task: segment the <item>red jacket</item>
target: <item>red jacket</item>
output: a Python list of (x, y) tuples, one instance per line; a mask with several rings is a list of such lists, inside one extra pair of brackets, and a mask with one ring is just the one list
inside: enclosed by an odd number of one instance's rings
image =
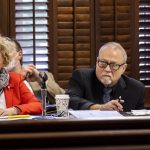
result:
[(21, 114), (41, 114), (42, 110), (42, 105), (40, 101), (32, 94), (23, 81), (24, 81), (23, 77), (20, 74), (12, 72), (8, 74), (10, 75), (8, 87), (7, 85), (4, 89), (4, 90), (6, 105), (7, 108), (14, 106), (18, 107), (21, 111), (20, 115)]

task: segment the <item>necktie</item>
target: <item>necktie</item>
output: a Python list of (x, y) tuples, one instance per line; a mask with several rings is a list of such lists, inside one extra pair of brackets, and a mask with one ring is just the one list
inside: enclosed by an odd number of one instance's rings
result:
[(110, 88), (104, 88), (103, 102), (105, 103), (109, 102), (111, 97), (110, 96), (112, 89)]

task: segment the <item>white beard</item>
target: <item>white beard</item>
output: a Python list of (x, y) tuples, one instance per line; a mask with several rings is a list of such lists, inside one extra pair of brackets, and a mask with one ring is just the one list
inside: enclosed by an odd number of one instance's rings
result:
[(110, 85), (112, 82), (111, 78), (107, 76), (103, 77), (101, 79), (102, 84), (104, 84), (106, 86)]
[(7, 71), (8, 72), (13, 71), (16, 67), (18, 63), (18, 60), (17, 62), (14, 58), (5, 68)]

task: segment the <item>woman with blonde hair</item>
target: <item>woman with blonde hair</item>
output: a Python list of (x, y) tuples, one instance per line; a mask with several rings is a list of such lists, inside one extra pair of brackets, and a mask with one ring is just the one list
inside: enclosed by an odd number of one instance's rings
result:
[(0, 40), (0, 116), (12, 115), (23, 114), (40, 114), (42, 111), (42, 107), (41, 103), (30, 91), (27, 87), (23, 81), (24, 81), (24, 79), (20, 74), (13, 72), (7, 73), (6, 69), (5, 71), (5, 66), (7, 66), (11, 60), (10, 59), (9, 52), (9, 48), (7, 44), (7, 42), (1, 42)]

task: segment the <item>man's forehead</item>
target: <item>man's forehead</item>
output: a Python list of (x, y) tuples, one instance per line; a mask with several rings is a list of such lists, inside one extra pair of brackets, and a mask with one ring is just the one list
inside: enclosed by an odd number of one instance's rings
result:
[(118, 54), (123, 55), (121, 50), (117, 48), (106, 47), (108, 48), (101, 49), (99, 52), (99, 56), (107, 54), (106, 55), (114, 56), (112, 55), (120, 55)]
[(122, 53), (119, 49), (107, 48), (105, 49), (103, 49), (100, 53), (99, 51), (99, 55), (98, 58), (101, 59), (112, 62), (118, 62), (119, 63), (123, 61), (123, 54)]

